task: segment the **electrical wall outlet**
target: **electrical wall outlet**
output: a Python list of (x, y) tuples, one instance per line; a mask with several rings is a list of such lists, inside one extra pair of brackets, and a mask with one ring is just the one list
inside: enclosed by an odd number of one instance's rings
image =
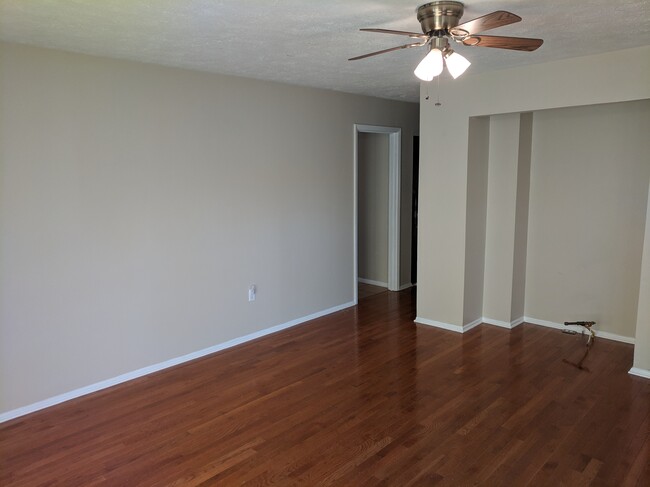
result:
[(250, 302), (255, 301), (256, 297), (256, 284), (255, 286), (254, 284), (250, 286), (248, 290), (248, 301)]

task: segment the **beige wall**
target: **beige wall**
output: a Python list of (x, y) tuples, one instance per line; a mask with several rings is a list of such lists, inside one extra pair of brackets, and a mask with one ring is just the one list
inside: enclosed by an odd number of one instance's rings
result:
[(633, 338), (635, 333), (641, 261), (650, 174), (650, 137), (650, 100), (535, 112), (530, 205), (529, 242), (527, 270), (526, 316), (558, 323), (580, 320), (596, 320), (598, 329)]
[(524, 318), (526, 288), (529, 210), (529, 203), (531, 168), (533, 128), (533, 114), (529, 112), (520, 115), (518, 147), (517, 181), (515, 222), (514, 229), (513, 268), (511, 310), (511, 321), (519, 321)]
[(483, 318), (490, 323), (508, 327), (516, 325), (523, 320), (524, 315), (529, 193), (530, 177), (532, 126), (532, 113), (490, 116), (490, 134), (488, 154), (488, 181), (486, 207), (487, 219), (485, 227), (485, 266), (483, 282)]
[(513, 269), (514, 271), (515, 226), (519, 141), (520, 114), (509, 114), (490, 117), (489, 165), (488, 174), (487, 217), (485, 243), (485, 256), (483, 316), (495, 320), (510, 324), (511, 320)]
[(468, 324), (481, 319), (483, 315), (483, 286), (472, 286), (473, 280), (479, 280), (483, 283), (485, 264), (486, 210), (490, 124), (490, 117), (474, 117), (469, 119), (467, 198), (467, 209), (466, 232), (467, 238), (465, 276), (465, 287), (463, 307), (463, 323)]
[(641, 371), (645, 371), (646, 376), (650, 376), (650, 196), (648, 199), (648, 206), (646, 211), (645, 236), (642, 263), (639, 298), (636, 328), (636, 342), (634, 358), (634, 366)]
[[(353, 300), (353, 123), (402, 127), (402, 160), (410, 165), (412, 135), (418, 132), (418, 106), (333, 92), (11, 45), (0, 44), (0, 397), (0, 411), (6, 411), (346, 303)], [(258, 284), (257, 301), (247, 302), (248, 285)], [(402, 207), (410, 214), (410, 193), (405, 194)]]
[(388, 212), (389, 136), (385, 134), (366, 133), (360, 132), (358, 136), (358, 252), (359, 278), (382, 283), (387, 287), (388, 279)]
[[(470, 72), (455, 81), (444, 79), (442, 83), (442, 106), (437, 107), (424, 98), (425, 89), (421, 93), (421, 142), (419, 234), (418, 248), (428, 250), (418, 253), (418, 293), (417, 316), (424, 322), (436, 322), (458, 326), (462, 325), (465, 316), (464, 301), (469, 293), (478, 294), (474, 287), (484, 285), (479, 271), (466, 272), (468, 243), (467, 220), (472, 215), (467, 206), (469, 151), (468, 135), (471, 117), (536, 111), (554, 108), (581, 106), (646, 99), (650, 98), (650, 47), (633, 49), (475, 75)], [(623, 126), (635, 130), (632, 123), (623, 120)]]
[[(506, 326), (523, 319), (524, 315), (532, 319), (557, 323), (580, 320), (595, 320), (600, 330), (626, 337), (634, 337), (635, 331), (641, 254), (650, 168), (647, 158), (650, 142), (646, 135), (650, 118), (650, 101), (642, 101), (535, 112), (534, 130), (532, 113), (495, 115), (489, 118), (489, 149), (474, 127), (479, 118), (469, 119), (467, 237), (466, 254), (485, 248), (484, 270), (478, 269), (476, 258), (466, 257), (466, 281), (464, 325), (477, 320), (476, 313), (468, 314), (468, 307), (477, 301), (475, 281), (483, 280), (482, 317), (489, 322)], [(488, 169), (487, 198), (478, 182), (481, 178), (477, 154), (479, 145), (490, 157), (481, 163)], [(481, 200), (487, 212), (486, 224), (479, 220)], [(533, 189), (530, 197), (531, 160), (533, 164)], [(529, 205), (533, 210), (529, 228)], [(528, 253), (528, 238), (533, 250)]]

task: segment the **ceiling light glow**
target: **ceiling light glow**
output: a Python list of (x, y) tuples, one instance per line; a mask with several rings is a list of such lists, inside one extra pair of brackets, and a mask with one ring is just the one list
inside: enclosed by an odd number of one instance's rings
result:
[(430, 81), (441, 73), (443, 69), (443, 58), (442, 53), (438, 48), (432, 49), (418, 65), (414, 71), (414, 74), (423, 81)]
[(449, 51), (445, 56), (445, 62), (448, 70), (452, 77), (455, 79), (464, 73), (471, 64), (466, 58), (450, 49)]

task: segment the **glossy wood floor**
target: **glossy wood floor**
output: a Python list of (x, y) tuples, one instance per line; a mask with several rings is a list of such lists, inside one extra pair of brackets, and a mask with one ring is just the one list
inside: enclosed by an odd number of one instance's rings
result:
[(650, 486), (650, 381), (630, 376), (632, 346), (598, 339), (586, 362), (590, 372), (578, 370), (562, 361), (579, 359), (582, 352), (579, 338), (528, 324), (511, 331), (484, 325), (462, 335), (415, 324), (412, 290), (397, 293), (383, 293), (365, 299), (358, 306), (247, 344), (0, 425), (0, 486), (77, 485), (342, 485), (348, 486), (467, 485), (567, 485)]
[(360, 300), (378, 294), (385, 292), (388, 292), (388, 288), (359, 282), (358, 285), (358, 297)]

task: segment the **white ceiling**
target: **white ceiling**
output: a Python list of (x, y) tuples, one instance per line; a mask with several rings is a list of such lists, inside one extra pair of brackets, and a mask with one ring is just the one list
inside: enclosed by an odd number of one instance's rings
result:
[[(244, 0), (0, 0), (0, 40), (104, 56), (316, 87), (393, 99), (418, 101), (418, 81), (411, 72), (424, 55), (423, 48), (399, 51), (348, 63), (349, 57), (407, 43), (410, 39), (397, 36), (358, 32), (360, 27), (376, 27), (421, 32), (414, 11), (424, 0)], [(650, 44), (650, 0), (467, 0), (462, 22), (502, 8), (523, 17), (523, 22), (488, 32), (492, 34), (543, 38), (546, 43), (534, 53), (459, 46), (457, 50), (473, 62), (466, 75), (499, 69), (640, 46)]]

